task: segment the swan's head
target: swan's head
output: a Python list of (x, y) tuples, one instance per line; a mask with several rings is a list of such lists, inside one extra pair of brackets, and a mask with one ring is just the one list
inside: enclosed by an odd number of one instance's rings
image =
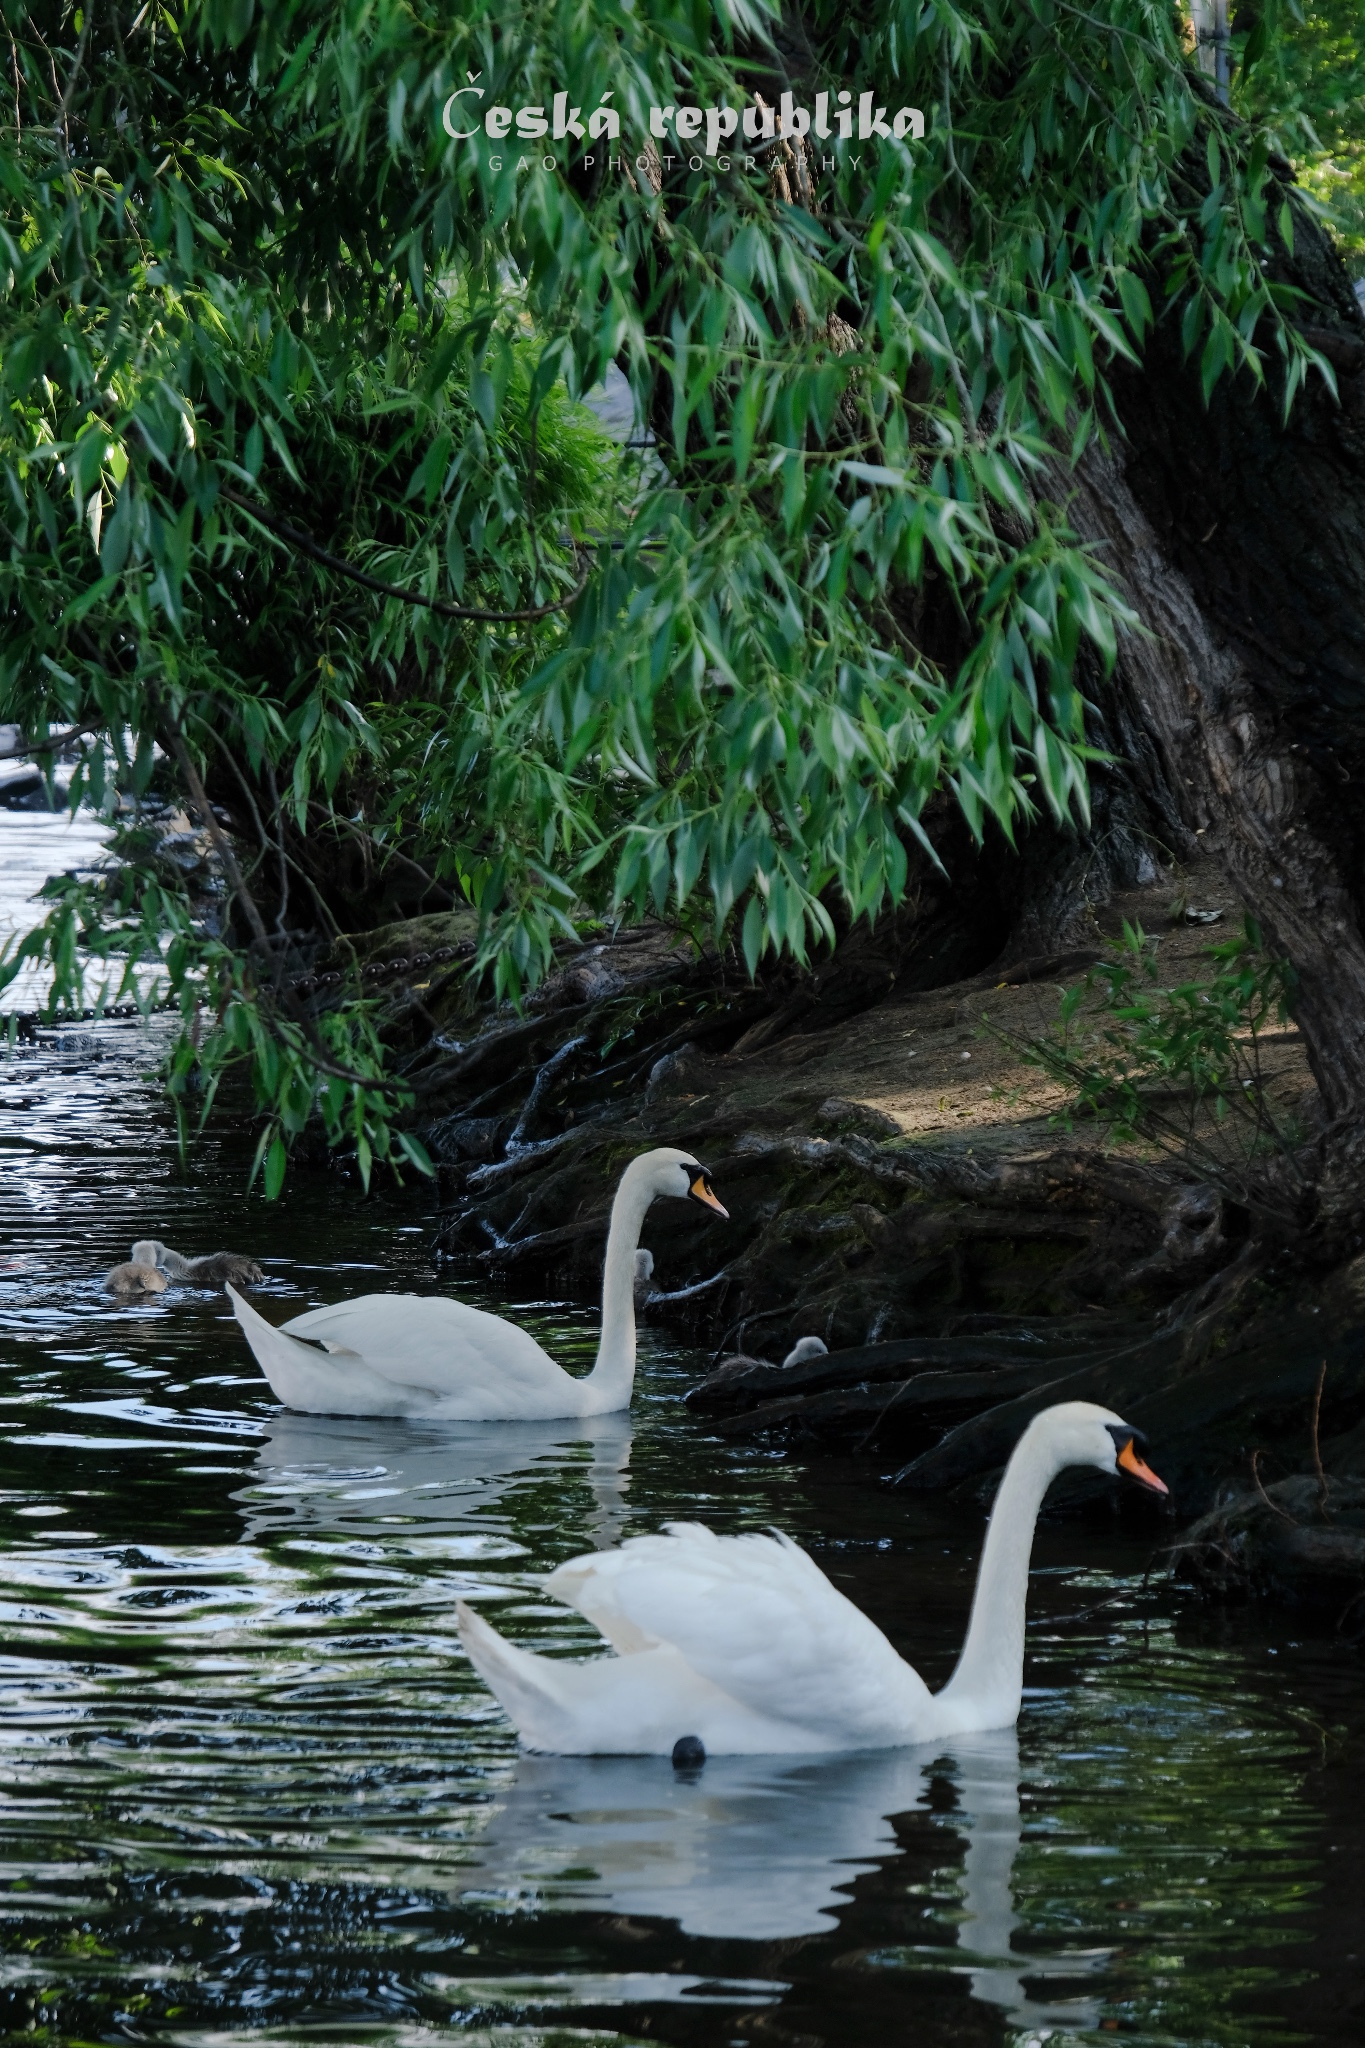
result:
[(164, 1248), (158, 1241), (141, 1240), (133, 1244), (130, 1255), (131, 1263), (155, 1267), (161, 1265), (161, 1255)]
[(1170, 1489), (1146, 1463), (1141, 1453), (1147, 1443), (1143, 1433), (1113, 1412), (1090, 1402), (1075, 1401), (1052, 1406), (1034, 1419), (1028, 1432), (1046, 1436), (1058, 1466), (1089, 1465), (1111, 1475), (1126, 1474), (1150, 1491), (1166, 1496)]
[(730, 1214), (715, 1195), (709, 1171), (691, 1154), (675, 1148), (662, 1147), (645, 1154), (635, 1160), (627, 1170), (628, 1177), (643, 1183), (652, 1199), (656, 1197), (691, 1198), (724, 1219)]

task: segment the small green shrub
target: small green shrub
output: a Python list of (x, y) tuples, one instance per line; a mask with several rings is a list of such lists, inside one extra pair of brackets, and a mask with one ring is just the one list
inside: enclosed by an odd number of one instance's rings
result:
[(1078, 1116), (1102, 1119), (1118, 1141), (1143, 1140), (1180, 1157), (1253, 1208), (1266, 1205), (1256, 1163), (1272, 1157), (1290, 1162), (1300, 1133), (1272, 1102), (1262, 1061), (1266, 1033), (1288, 1022), (1293, 970), (1267, 953), (1259, 926), (1248, 916), (1239, 934), (1204, 950), (1214, 970), (1209, 978), (1162, 986), (1159, 940), (1130, 922), (1081, 984), (1065, 991), (1053, 1032), (1014, 1044), (1024, 1059), (1067, 1087), (1073, 1098), (1059, 1118), (1069, 1128)]

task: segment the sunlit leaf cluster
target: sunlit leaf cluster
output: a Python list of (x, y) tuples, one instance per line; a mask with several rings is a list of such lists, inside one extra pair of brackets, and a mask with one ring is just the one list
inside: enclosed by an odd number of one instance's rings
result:
[(1234, 13), (1232, 47), (1240, 61), (1233, 82), (1233, 103), (1239, 112), (1270, 129), (1298, 170), (1307, 192), (1320, 204), (1354, 276), (1365, 279), (1365, 44), (1357, 0), (1243, 0)]

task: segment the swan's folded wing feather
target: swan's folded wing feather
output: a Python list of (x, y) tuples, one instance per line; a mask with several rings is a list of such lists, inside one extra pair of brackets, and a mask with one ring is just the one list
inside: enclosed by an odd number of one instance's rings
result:
[(663, 1535), (632, 1539), (618, 1548), (570, 1560), (547, 1578), (546, 1590), (584, 1614), (624, 1655), (664, 1642), (678, 1649), (693, 1669), (754, 1711), (780, 1717), (848, 1746), (899, 1739), (929, 1697), (926, 1687), (873, 1623), (842, 1595), (798, 1545), (777, 1534), (721, 1537), (697, 1524), (671, 1524)]
[(373, 1294), (304, 1313), (282, 1325), (286, 1334), (358, 1354), (370, 1369), (385, 1378), (440, 1395), (451, 1395), (494, 1384), (513, 1390), (544, 1387), (547, 1373), (558, 1378), (560, 1370), (530, 1335), (515, 1324), (449, 1298), (393, 1294)]

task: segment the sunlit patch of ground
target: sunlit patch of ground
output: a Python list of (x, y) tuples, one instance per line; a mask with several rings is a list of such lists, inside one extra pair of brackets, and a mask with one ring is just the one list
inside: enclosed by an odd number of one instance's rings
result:
[[(820, 1106), (834, 1097), (878, 1113), (907, 1138), (960, 1139), (967, 1145), (1050, 1147), (1064, 1134), (1074, 1143), (1105, 1142), (1108, 1133), (1092, 1119), (1067, 1119), (1071, 1091), (1021, 1056), (1019, 1044), (1054, 1034), (1063, 991), (1085, 981), (1086, 961), (1079, 949), (1033, 979), (1012, 982), (1008, 969), (925, 993), (894, 996), (872, 1009), (822, 1033), (794, 1033), (747, 1058), (716, 1061), (711, 1073), (738, 1096), (771, 1105), (775, 1097), (817, 1119)], [(1226, 878), (1208, 861), (1196, 873), (1115, 898), (1098, 919), (1093, 951), (1120, 933), (1125, 918), (1158, 939), (1161, 986), (1208, 979), (1216, 970), (1207, 949), (1239, 931), (1243, 910)], [(1299, 1031), (1291, 1025), (1261, 1034), (1261, 1068), (1277, 1123), (1295, 1135), (1310, 1129), (1316, 1095)], [(1095, 1035), (1104, 1021), (1093, 997), (1080, 1012), (1078, 1044)], [(1188, 923), (1190, 909), (1222, 913), (1215, 923)], [(1171, 1117), (1180, 1122), (1184, 1111), (1173, 1097)]]

